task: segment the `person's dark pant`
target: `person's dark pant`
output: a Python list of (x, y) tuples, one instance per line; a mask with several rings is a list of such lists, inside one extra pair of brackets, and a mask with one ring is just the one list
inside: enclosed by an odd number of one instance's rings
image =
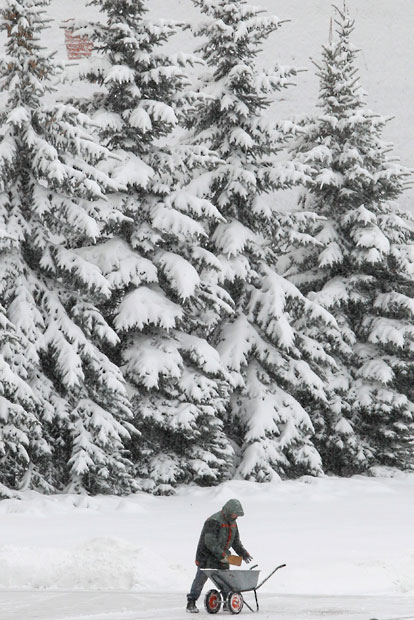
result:
[(190, 592), (187, 596), (187, 599), (197, 601), (206, 582), (208, 578), (207, 575), (200, 570), (200, 568), (197, 568), (197, 572), (191, 587)]
[[(187, 596), (187, 600), (192, 600), (197, 601), (206, 582), (208, 578), (206, 574), (198, 566), (196, 575), (192, 584), (190, 592)], [(227, 593), (226, 591), (223, 591), (224, 600), (226, 599)], [(228, 570), (228, 565), (220, 569), (222, 570)]]

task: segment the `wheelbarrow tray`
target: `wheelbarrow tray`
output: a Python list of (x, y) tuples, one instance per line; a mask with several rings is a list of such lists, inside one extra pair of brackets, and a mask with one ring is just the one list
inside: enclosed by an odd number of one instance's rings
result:
[(243, 592), (256, 589), (259, 577), (260, 570), (233, 570), (211, 569), (201, 569), (213, 582), (219, 589), (228, 591), (239, 592)]
[[(252, 612), (259, 611), (259, 605), (257, 595), (257, 590), (278, 570), (286, 566), (286, 563), (278, 566), (264, 579), (258, 584), (260, 570), (254, 570), (254, 568), (247, 570), (237, 570), (207, 569), (201, 569), (204, 574), (212, 581), (219, 591), (219, 596), (226, 600), (226, 598), (240, 593), (241, 601), (241, 608), (239, 606), (238, 611), (232, 611), (239, 614), (244, 603)], [(256, 605), (256, 610), (254, 610), (241, 594), (241, 592), (253, 591)], [(208, 610), (207, 603), (205, 603), (208, 613), (216, 613), (220, 607), (221, 603), (220, 601), (217, 608)], [(210, 593), (217, 593), (213, 590), (206, 594), (206, 601)], [(228, 602), (229, 606), (232, 603)]]

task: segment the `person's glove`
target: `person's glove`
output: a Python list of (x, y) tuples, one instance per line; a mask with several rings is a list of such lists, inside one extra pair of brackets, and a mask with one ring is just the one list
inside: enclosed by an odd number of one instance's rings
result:
[(251, 562), (253, 558), (247, 551), (243, 556), (243, 560), (247, 563)]
[(220, 563), (226, 566), (227, 567), (229, 567), (229, 561), (227, 555), (226, 555), (220, 559)]

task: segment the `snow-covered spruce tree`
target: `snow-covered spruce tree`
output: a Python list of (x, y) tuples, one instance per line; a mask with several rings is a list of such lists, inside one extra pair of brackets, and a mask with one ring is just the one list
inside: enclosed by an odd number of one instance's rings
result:
[[(104, 198), (104, 192), (118, 188), (97, 166), (110, 153), (93, 139), (89, 119), (72, 106), (51, 103), (51, 81), (60, 69), (40, 43), (40, 36), (46, 25), (43, 8), (49, 3), (43, 0), (4, 0), (0, 6), (0, 28), (7, 33), (6, 52), (0, 59), (0, 84), (5, 96), (0, 111), (0, 220), (8, 245), (0, 255), (1, 295), (4, 311), (2, 325), (6, 338), (1, 351), (5, 365), (1, 397), (10, 400), (1, 416), (2, 438), (8, 437), (7, 451), (1, 466), (2, 476), (6, 470), (5, 484), (35, 488), (53, 488), (92, 492), (124, 492), (130, 489), (129, 463), (125, 456), (124, 442), (129, 438), (128, 421), (132, 416), (122, 374), (103, 351), (116, 344), (117, 337), (96, 307), (111, 295), (108, 281), (89, 259), (80, 255), (79, 249), (96, 241), (104, 230), (123, 218)], [(9, 429), (12, 423), (16, 428), (12, 442)], [(9, 462), (15, 453), (15, 465)]]
[(274, 267), (276, 260), (275, 247), (285, 234), (276, 210), (274, 191), (288, 188), (306, 177), (306, 166), (276, 162), (277, 156), (295, 129), (290, 122), (269, 122), (265, 116), (276, 92), (287, 86), (295, 73), (295, 69), (279, 67), (269, 71), (257, 69), (255, 59), (264, 40), (279, 27), (281, 21), (240, 0), (192, 0), (207, 17), (193, 31), (204, 40), (198, 50), (210, 69), (199, 84), (205, 96), (191, 119), (193, 142), (215, 150), (221, 161), (210, 173), (202, 175), (192, 183), (192, 189), (209, 198), (226, 220), (211, 227), (207, 248), (216, 255), (222, 266), (224, 286), (235, 304), (235, 315), (222, 322), (215, 336), (219, 351), (232, 377), (233, 393), (227, 415), (226, 431), (239, 448), (240, 458), (237, 476), (264, 481), (279, 476), (293, 476), (306, 473), (317, 474), (321, 472), (320, 458), (312, 443), (312, 425), (304, 406), (314, 401), (326, 401), (323, 377), (325, 367), (329, 367), (332, 361), (315, 339), (307, 337), (294, 327), (294, 320), (301, 318), (319, 327), (319, 332), (335, 332), (335, 323), (329, 314), (302, 296), (295, 286), (277, 274)]
[(398, 210), (394, 202), (403, 190), (409, 172), (389, 157), (390, 145), (383, 142), (382, 131), (388, 120), (366, 108), (357, 73), (356, 52), (350, 41), (354, 25), (345, 8), (336, 10), (336, 35), (333, 41), (322, 49), (322, 60), (316, 64), (320, 81), (320, 114), (303, 121), (303, 133), (292, 146), (292, 157), (312, 166), (313, 171), (301, 201), (301, 207), (314, 212), (319, 216), (305, 232), (307, 236), (298, 235), (296, 245), (283, 260), (289, 278), (311, 299), (318, 301), (334, 315), (349, 346), (336, 351), (339, 370), (331, 380), (337, 394), (336, 404), (328, 411), (315, 413), (318, 443), (326, 468), (337, 473), (350, 473), (363, 470), (373, 463), (406, 466), (412, 464), (413, 432), (414, 306), (414, 229), (412, 217)]
[(0, 498), (13, 496), (13, 490), (19, 487), (29, 468), (33, 469), (33, 462), (47, 460), (49, 453), (42, 439), (41, 427), (36, 415), (36, 405), (34, 395), (25, 379), (30, 375), (29, 362), (25, 356), (26, 352), (11, 322), (7, 319), (5, 310), (0, 305), (0, 466)]
[(222, 316), (232, 312), (231, 300), (217, 282), (221, 267), (215, 256), (201, 247), (200, 242), (206, 236), (210, 221), (216, 222), (222, 219), (217, 209), (206, 200), (192, 195), (187, 186), (195, 171), (211, 164), (212, 156), (205, 147), (174, 146), (171, 136), (191, 99), (185, 69), (193, 60), (183, 54), (174, 56), (163, 51), (162, 46), (176, 31), (176, 25), (166, 20), (156, 23), (146, 18), (146, 3), (140, 0), (92, 0), (104, 15), (99, 23), (72, 23), (79, 33), (86, 33), (94, 41), (96, 52), (83, 70), (87, 79), (101, 87), (92, 98), (80, 103), (102, 127), (101, 138), (122, 163), (112, 171), (113, 176), (127, 186), (127, 195), (120, 196), (124, 213), (130, 218), (117, 237), (110, 240), (98, 264), (109, 279), (115, 292), (106, 313), (121, 338), (118, 359), (130, 387), (135, 409), (135, 423), (141, 432), (142, 441), (131, 446), (143, 488), (155, 493), (169, 493), (177, 483), (215, 484), (229, 476), (233, 451), (223, 432), (220, 416), (224, 411), (227, 377), (218, 352), (205, 341)]

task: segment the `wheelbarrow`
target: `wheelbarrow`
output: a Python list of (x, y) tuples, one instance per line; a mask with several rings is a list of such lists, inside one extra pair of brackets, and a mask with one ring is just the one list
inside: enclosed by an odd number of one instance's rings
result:
[[(259, 578), (260, 570), (254, 570), (258, 565), (246, 570), (201, 569), (211, 580), (217, 588), (209, 590), (205, 596), (204, 603), (206, 611), (211, 614), (216, 614), (222, 606), (224, 611), (228, 611), (234, 614), (239, 614), (242, 610), (244, 605), (253, 612), (259, 612), (259, 605), (257, 595), (257, 590), (278, 570), (286, 566), (286, 564), (281, 564), (274, 569), (269, 575), (258, 584)], [(242, 593), (253, 591), (254, 594), (256, 609), (252, 608), (250, 604), (245, 600)]]

